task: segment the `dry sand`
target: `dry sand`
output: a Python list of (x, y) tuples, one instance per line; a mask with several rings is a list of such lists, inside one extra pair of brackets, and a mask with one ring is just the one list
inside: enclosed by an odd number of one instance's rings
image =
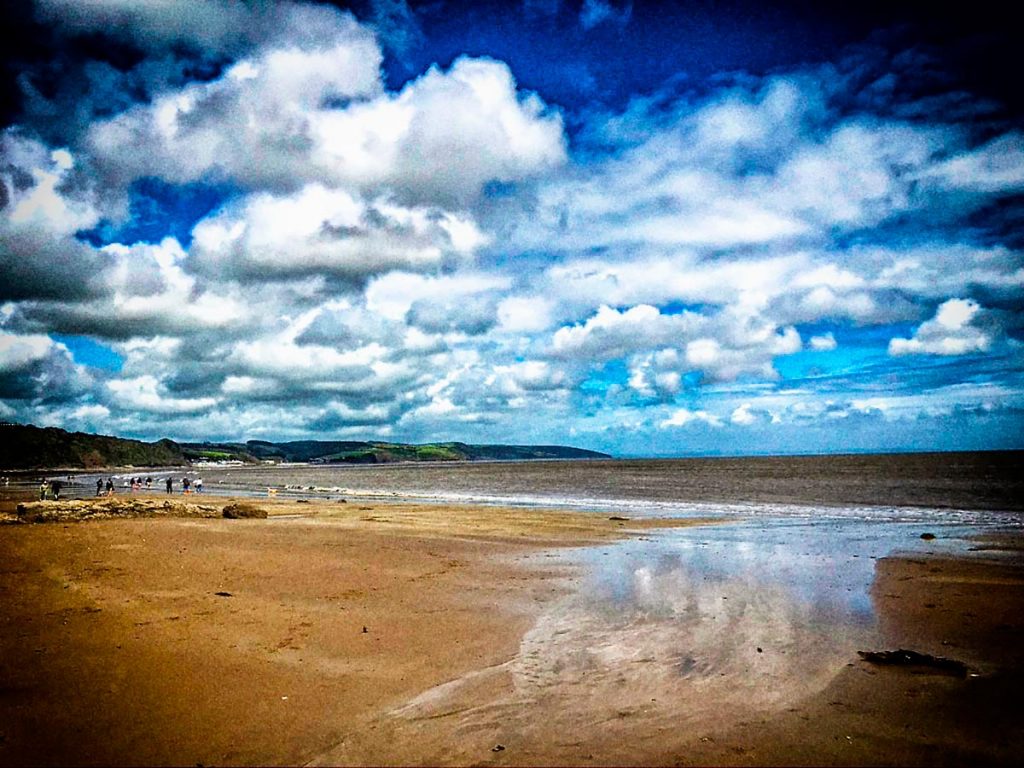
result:
[[(675, 674), (655, 657), (666, 641), (658, 624), (631, 629), (630, 647), (645, 650), (624, 667), (614, 625), (586, 636), (605, 639), (575, 654), (571, 641), (583, 617), (560, 610), (579, 573), (549, 553), (562, 547), (607, 541), (680, 521), (619, 521), (586, 513), (413, 505), (262, 502), (272, 514), (266, 521), (166, 517), (0, 527), (0, 764), (604, 764), (1011, 764), (1024, 754), (1020, 698), (1024, 576), (1020, 556), (995, 551), (972, 558), (887, 559), (879, 562), (873, 596), (886, 646), (961, 658), (976, 676), (961, 678), (918, 669), (876, 667), (829, 638), (828, 625), (764, 691), (727, 649), (748, 639), (694, 635), (721, 667), (713, 686)], [(770, 600), (747, 614), (770, 630), (774, 607)], [(602, 675), (601, 658), (621, 673)], [(757, 663), (782, 663), (763, 653)]]

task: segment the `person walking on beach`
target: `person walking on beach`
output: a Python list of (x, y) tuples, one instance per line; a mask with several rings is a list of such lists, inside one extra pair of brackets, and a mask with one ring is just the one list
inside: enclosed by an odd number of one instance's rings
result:
[(152, 484), (152, 477), (147, 477), (145, 481), (145, 483), (147, 491), (151, 490)]
[(188, 477), (183, 477), (182, 479), (183, 493), (186, 495), (190, 494), (190, 481)]
[(112, 496), (114, 493), (114, 484), (112, 478), (108, 478), (106, 485), (106, 490), (107, 496)]
[(51, 481), (50, 486), (54, 500), (59, 500), (59, 496), (62, 489), (62, 482), (59, 480)]
[(194, 484), (195, 486), (195, 492), (201, 495), (203, 487), (203, 483), (202, 479), (197, 477)]
[(45, 500), (47, 495), (48, 485), (45, 479), (41, 481), (39, 489), (39, 500)]
[(168, 476), (166, 480), (166, 494), (173, 494), (173, 480), (171, 476)]
[(103, 489), (103, 483), (102, 478), (97, 478), (96, 483), (96, 496), (98, 497), (102, 495)]

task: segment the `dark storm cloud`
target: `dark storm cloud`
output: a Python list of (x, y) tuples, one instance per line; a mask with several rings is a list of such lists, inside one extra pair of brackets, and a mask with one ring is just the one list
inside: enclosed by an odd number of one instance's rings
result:
[(19, 304), (11, 315), (8, 326), (22, 332), (51, 332), (60, 334), (91, 335), (111, 341), (122, 341), (137, 337), (149, 337), (180, 332), (183, 328), (182, 324), (172, 322), (164, 317), (134, 318), (129, 323), (105, 302), (83, 303), (72, 303), (61, 301), (36, 300)]
[(0, 282), (0, 301), (24, 301), (47, 300), (75, 301), (95, 299), (110, 293), (102, 275), (110, 260), (83, 243), (70, 238), (55, 239), (49, 234), (36, 231), (6, 232), (0, 229), (0, 271), (5, 276)]
[(414, 303), (407, 314), (406, 322), (429, 333), (463, 332), (472, 335), (482, 334), (494, 327), (497, 322), (496, 305), (497, 298), (493, 296), (471, 296), (443, 300), (421, 300)]
[(391, 323), (360, 308), (350, 308), (327, 310), (322, 312), (304, 329), (297, 335), (295, 341), (300, 344), (324, 345), (340, 349), (353, 348), (376, 342), (390, 346), (400, 343), (400, 329)]
[(313, 433), (327, 434), (336, 432), (341, 429), (349, 427), (380, 427), (394, 422), (401, 415), (401, 411), (398, 407), (369, 408), (345, 407), (327, 409), (318, 416), (305, 422), (305, 427)]
[(15, 406), (27, 401), (37, 404), (56, 404), (66, 402), (87, 392), (93, 384), (92, 377), (77, 367), (66, 348), (53, 342), (47, 336), (12, 336), (0, 330), (0, 400), (16, 401)]

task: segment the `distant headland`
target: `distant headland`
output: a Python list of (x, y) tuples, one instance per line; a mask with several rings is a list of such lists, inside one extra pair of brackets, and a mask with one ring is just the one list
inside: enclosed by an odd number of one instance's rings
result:
[(117, 466), (185, 466), (196, 464), (249, 464), (265, 462), (302, 462), (324, 464), (367, 464), (405, 462), (532, 460), (549, 459), (608, 459), (607, 454), (572, 447), (553, 445), (478, 445), (455, 442), (411, 444), (376, 441), (333, 441), (311, 440), (280, 442), (263, 441), (186, 443), (165, 439), (153, 442), (67, 431), (59, 428), (7, 423), (0, 425), (0, 469), (81, 468), (87, 469)]

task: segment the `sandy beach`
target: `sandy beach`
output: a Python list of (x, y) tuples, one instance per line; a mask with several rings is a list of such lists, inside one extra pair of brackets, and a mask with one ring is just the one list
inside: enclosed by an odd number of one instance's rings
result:
[[(788, 608), (767, 589), (752, 599), (741, 590), (722, 595), (724, 624), (662, 622), (653, 603), (638, 622), (579, 600), (583, 569), (568, 553), (654, 537), (667, 527), (718, 525), (705, 520), (622, 520), (585, 512), (369, 503), (259, 501), (271, 515), (266, 520), (167, 516), (0, 526), (0, 765), (388, 764), (717, 764), (1012, 764), (1024, 753), (1021, 704), (1024, 570), (1020, 539), (1006, 537), (978, 542), (969, 556), (929, 553), (878, 559), (870, 595), (877, 622), (868, 633), (816, 615), (798, 632), (779, 618)], [(962, 675), (926, 666), (881, 666), (862, 659), (855, 651), (901, 648), (958, 660), (966, 666)], [(203, 499), (216, 510), (231, 500)]]

